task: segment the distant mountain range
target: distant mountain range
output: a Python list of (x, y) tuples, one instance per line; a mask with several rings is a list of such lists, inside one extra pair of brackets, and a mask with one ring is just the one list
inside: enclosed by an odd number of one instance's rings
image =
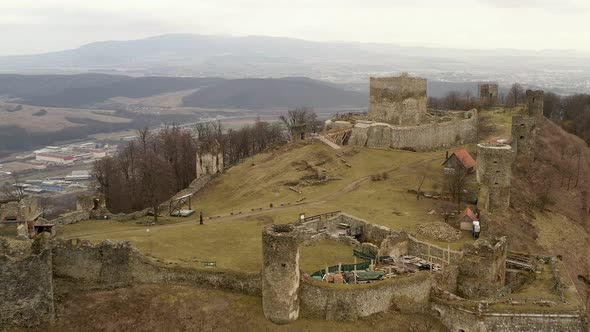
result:
[(96, 72), (140, 76), (251, 78), (304, 77), (340, 83), (365, 83), (369, 76), (385, 76), (405, 71), (434, 80), (458, 82), (497, 81), (506, 86), (516, 81), (528, 86), (541, 87), (566, 92), (586, 91), (590, 89), (590, 61), (588, 55), (562, 51), (481, 50), (450, 49), (421, 47), (404, 47), (392, 44), (341, 42), (318, 42), (287, 38), (255, 36), (240, 37), (185, 34), (170, 34), (138, 40), (98, 42), (84, 45), (76, 49), (33, 55), (0, 57), (0, 71), (4, 73), (26, 73), (30, 74), (55, 73), (64, 74)]
[[(93, 108), (115, 97), (142, 98), (171, 92), (198, 89), (193, 93), (189, 94), (182, 99), (182, 106), (205, 108), (228, 108), (256, 110), (278, 108), (293, 108), (301, 106), (309, 106), (319, 108), (339, 108), (343, 107), (364, 108), (368, 106), (368, 98), (369, 82), (355, 86), (343, 85), (300, 77), (291, 77), (276, 79), (263, 79), (257, 78), (243, 79), (163, 77), (152, 76), (134, 77), (118, 75), (92, 74), (64, 75), (0, 75), (0, 95), (23, 104), (45, 107)], [(470, 91), (473, 95), (477, 95), (477, 83), (456, 83), (428, 81), (428, 96), (441, 97), (451, 91)]]

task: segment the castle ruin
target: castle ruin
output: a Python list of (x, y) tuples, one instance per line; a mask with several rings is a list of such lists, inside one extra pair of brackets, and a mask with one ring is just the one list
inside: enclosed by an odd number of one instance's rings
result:
[(402, 75), (398, 77), (370, 77), (370, 104), (369, 115), (372, 120), (398, 125), (416, 125), (421, 122), (427, 111), (427, 79)]
[(512, 137), (512, 144), (518, 156), (530, 159), (530, 158), (534, 158), (536, 141), (536, 137), (544, 116), (543, 114), (544, 102), (544, 91), (540, 90), (535, 91), (527, 90), (526, 92), (525, 109), (525, 115), (516, 115), (512, 117), (512, 129), (511, 133)]
[(471, 143), (477, 141), (478, 114), (477, 110), (463, 111), (436, 111), (427, 109), (426, 79), (402, 75), (397, 77), (370, 78), (370, 107), (368, 116), (345, 121), (337, 119), (326, 121), (326, 131), (323, 135), (337, 144), (346, 144), (372, 148), (389, 148), (416, 151), (431, 151)]
[(486, 106), (496, 106), (499, 102), (499, 88), (497, 83), (487, 83), (479, 85), (479, 92), (480, 104)]
[(264, 230), (262, 235), (263, 243), (262, 295), (263, 299), (263, 311), (266, 318), (277, 324), (283, 324), (297, 319), (299, 315), (299, 300), (298, 296), (300, 283), (299, 258), (299, 235), (293, 225), (269, 225)]
[[(261, 274), (182, 267), (145, 256), (125, 242), (116, 243), (106, 240), (99, 244), (74, 239), (65, 241), (41, 235), (31, 245), (30, 252), (24, 253), (22, 246), (12, 248), (10, 243), (0, 242), (0, 282), (9, 286), (0, 288), (0, 326), (47, 327), (55, 320), (54, 300), (79, 285), (96, 289), (108, 289), (143, 284), (180, 285), (221, 289), (261, 297), (264, 315), (274, 323), (284, 324), (302, 317), (326, 320), (354, 320), (375, 314), (396, 311), (406, 314), (426, 314), (439, 319), (450, 331), (506, 331), (528, 331), (533, 327), (538, 331), (579, 331), (584, 325), (584, 309), (571, 279), (559, 261), (545, 256), (530, 256), (525, 265), (531, 269), (508, 273), (506, 267), (509, 262), (506, 249), (506, 239), (481, 239), (459, 251), (420, 241), (404, 231), (397, 231), (342, 213), (336, 212), (286, 225), (268, 225), (262, 232), (263, 265)], [(299, 246), (330, 239), (351, 244), (355, 249), (374, 248), (380, 253), (389, 255), (389, 263), (410, 255), (441, 264), (442, 270), (419, 270), (360, 285), (356, 283), (336, 284), (314, 278), (299, 269)], [(518, 287), (530, 279), (513, 277), (517, 274), (535, 275), (538, 270), (559, 284), (559, 289), (563, 290), (563, 303), (553, 302), (549, 308), (543, 299), (552, 289), (539, 288), (539, 293), (530, 298), (526, 306), (517, 306), (507, 293), (518, 294)], [(355, 234), (347, 235), (337, 234), (344, 224)], [(377, 269), (371, 261), (369, 270), (387, 269), (387, 262), (381, 262)], [(340, 272), (330, 268), (328, 275)], [(357, 268), (353, 271), (360, 272), (365, 268)]]
[(223, 152), (220, 145), (216, 141), (215, 143), (202, 148), (197, 151), (196, 158), (196, 179), (201, 178), (207, 175), (216, 175), (223, 172), (224, 167), (224, 163)]
[(544, 99), (544, 90), (526, 90), (526, 98), (525, 109), (527, 112), (529, 117), (535, 118), (539, 123), (543, 119)]
[(514, 152), (511, 146), (506, 144), (497, 144), (481, 143), (477, 145), (477, 154), (476, 175), (477, 181), (480, 185), (477, 204), (478, 208), (490, 212), (501, 211), (509, 207), (510, 199), (511, 169), (514, 158)]

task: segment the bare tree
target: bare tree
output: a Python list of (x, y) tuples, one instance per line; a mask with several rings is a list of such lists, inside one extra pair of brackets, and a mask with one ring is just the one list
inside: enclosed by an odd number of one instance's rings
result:
[(318, 119), (316, 114), (312, 108), (306, 107), (301, 107), (293, 110), (289, 110), (286, 115), (281, 115), (280, 119), (287, 129), (288, 134), (291, 141), (293, 138), (293, 129), (296, 128), (304, 127), (306, 132), (316, 132), (320, 130), (323, 124)]
[(514, 107), (523, 102), (524, 102), (524, 90), (522, 86), (518, 83), (514, 83), (510, 88), (506, 100), (506, 106), (509, 107)]
[(0, 191), (5, 199), (10, 200), (19, 200), (25, 197), (24, 189), (19, 180), (18, 175), (12, 173), (12, 183), (7, 183), (0, 188)]
[(457, 210), (460, 210), (460, 205), (464, 189), (466, 186), (468, 177), (468, 173), (463, 167), (459, 166), (454, 168), (454, 171), (447, 174), (445, 174), (445, 189), (451, 194), (453, 198), (457, 203)]

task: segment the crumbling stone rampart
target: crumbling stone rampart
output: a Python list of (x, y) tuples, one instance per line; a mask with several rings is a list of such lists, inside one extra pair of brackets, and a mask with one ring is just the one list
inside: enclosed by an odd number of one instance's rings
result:
[(506, 210), (509, 207), (510, 199), (511, 167), (514, 160), (514, 152), (510, 145), (502, 144), (490, 144), (482, 143), (477, 146), (478, 156), (477, 154), (476, 177), (480, 187), (478, 198), (478, 208), (490, 212)]
[(319, 282), (308, 277), (303, 277), (300, 293), (302, 312), (305, 316), (329, 320), (352, 320), (378, 313), (388, 312), (393, 308), (403, 313), (418, 313), (427, 311), (429, 303), (432, 280), (428, 272), (424, 271), (413, 275), (390, 279), (373, 284), (349, 286), (345, 286)]
[(532, 331), (547, 332), (554, 331), (573, 332), (586, 331), (585, 327), (583, 314), (575, 312), (556, 313), (538, 312), (512, 312), (508, 311), (496, 312), (480, 312), (476, 310), (465, 309), (460, 306), (452, 305), (443, 301), (435, 301), (431, 306), (431, 312), (433, 316), (438, 318), (451, 332), (501, 332), (505, 331), (524, 332)]
[(34, 327), (45, 326), (54, 322), (55, 312), (53, 298), (53, 281), (51, 249), (45, 245), (45, 236), (40, 236), (33, 245), (30, 254), (20, 256), (11, 254), (8, 249), (0, 244), (0, 330), (4, 327), (9, 326)]
[(142, 283), (167, 284), (173, 284), (197, 287), (208, 287), (233, 291), (253, 295), (261, 295), (261, 287), (259, 274), (211, 270), (201, 270), (166, 264), (145, 256), (132, 247), (128, 242), (116, 243), (109, 241), (104, 241), (96, 245), (89, 242), (75, 239), (66, 241), (57, 239), (53, 241), (53, 267), (55, 277), (75, 281), (96, 287), (124, 287), (131, 284)]
[(463, 249), (463, 256), (459, 262), (459, 273), (457, 281), (458, 294), (469, 299), (476, 299), (494, 296), (505, 286), (506, 276), (506, 266), (507, 249), (506, 236), (490, 242), (482, 239), (478, 240), (472, 245), (466, 245)]
[(427, 123), (415, 126), (410, 126), (400, 127), (385, 123), (378, 122), (358, 121), (353, 128), (347, 144), (371, 148), (383, 148), (406, 149), (417, 151), (432, 151), (469, 143), (475, 142), (477, 138), (478, 115), (476, 110), (465, 112), (461, 112), (462, 116), (458, 116), (447, 121)]
[(215, 149), (210, 151), (201, 151), (197, 152), (196, 163), (196, 178), (198, 179), (204, 176), (209, 175), (216, 175), (223, 172), (224, 166), (223, 152), (219, 149)]
[(370, 118), (376, 121), (384, 122), (399, 125), (415, 125), (421, 122), (421, 118), (426, 115), (427, 105), (427, 80), (422, 78), (404, 75), (397, 77), (370, 77), (370, 107), (369, 114)]
[(270, 225), (264, 228), (262, 235), (263, 245), (262, 291), (263, 301), (263, 309), (265, 317), (277, 324), (284, 324), (297, 319), (299, 315), (299, 291), (300, 281), (299, 258), (299, 245), (300, 239), (298, 233), (293, 225)]

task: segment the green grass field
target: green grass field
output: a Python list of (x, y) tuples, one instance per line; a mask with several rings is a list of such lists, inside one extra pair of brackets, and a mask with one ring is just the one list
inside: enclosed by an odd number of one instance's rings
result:
[[(440, 207), (445, 202), (422, 198), (418, 200), (408, 189), (416, 190), (424, 177), (423, 190), (441, 190), (443, 181), (442, 165), (446, 151), (422, 153), (394, 150), (367, 149), (352, 147), (335, 150), (321, 143), (308, 144), (292, 144), (275, 151), (257, 155), (232, 168), (213, 181), (193, 198), (193, 209), (204, 212), (206, 226), (199, 226), (195, 216), (187, 219), (173, 220), (170, 225), (159, 225), (148, 229), (133, 222), (90, 221), (64, 227), (60, 231), (67, 238), (79, 237), (93, 241), (108, 239), (116, 241), (128, 240), (141, 251), (155, 257), (193, 266), (201, 266), (203, 261), (216, 261), (219, 268), (247, 271), (259, 271), (261, 262), (261, 231), (265, 224), (294, 222), (302, 212), (308, 216), (338, 210), (396, 230), (415, 232), (419, 224), (444, 220), (440, 215), (427, 213)], [(352, 260), (350, 247), (322, 241), (314, 246), (301, 248), (301, 264), (306, 271), (312, 272), (325, 266)], [(509, 120), (518, 110), (500, 111), (484, 111), (481, 118), (496, 129), (488, 137), (503, 137), (510, 132)], [(303, 179), (311, 173), (304, 167), (305, 163), (315, 165), (326, 171), (334, 180), (318, 185), (307, 185)], [(437, 245), (457, 249), (472, 240), (467, 231), (460, 240), (449, 244), (418, 237)], [(373, 182), (370, 176), (388, 171), (388, 179)], [(475, 151), (475, 144), (464, 146), (470, 151)], [(295, 187), (301, 194), (289, 189)], [(221, 216), (210, 220), (210, 216)], [(342, 159), (353, 167), (348, 167)]]

